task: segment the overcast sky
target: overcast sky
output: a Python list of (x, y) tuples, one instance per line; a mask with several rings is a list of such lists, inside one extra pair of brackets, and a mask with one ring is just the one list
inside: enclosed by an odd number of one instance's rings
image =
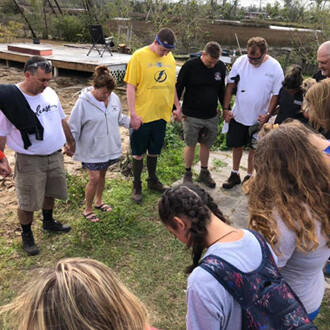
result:
[[(260, 3), (260, 0), (239, 0), (239, 4), (242, 6), (246, 7), (250, 5), (254, 5), (258, 7), (259, 7)], [(268, 3), (274, 4), (276, 0), (262, 0), (261, 2), (261, 6), (263, 7)], [(279, 0), (280, 4), (283, 5), (283, 1)]]

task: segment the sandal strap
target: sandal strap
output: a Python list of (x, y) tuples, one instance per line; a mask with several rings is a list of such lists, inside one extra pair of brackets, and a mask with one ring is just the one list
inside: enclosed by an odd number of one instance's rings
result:
[(103, 204), (96, 206), (95, 204), (95, 208), (98, 209), (102, 210), (100, 211), (105, 211), (113, 209), (111, 208), (112, 207), (107, 204), (103, 203), (101, 203)]
[[(92, 212), (89, 213), (85, 215), (84, 213), (83, 216), (88, 220), (94, 222), (98, 222), (99, 220), (96, 215)], [(93, 220), (97, 219), (98, 219), (97, 221), (93, 221)]]

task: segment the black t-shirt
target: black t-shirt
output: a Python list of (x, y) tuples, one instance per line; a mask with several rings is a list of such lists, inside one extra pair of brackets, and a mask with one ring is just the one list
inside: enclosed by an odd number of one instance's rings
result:
[(327, 78), (325, 77), (327, 76), (323, 76), (321, 72), (321, 70), (319, 70), (313, 77), (318, 83), (320, 81)]
[(225, 84), (226, 68), (223, 62), (219, 60), (215, 67), (211, 68), (207, 68), (202, 62), (200, 57), (196, 58), (193, 58), (187, 61), (182, 67), (179, 73), (176, 86), (178, 97), (180, 99), (185, 88), (182, 110), (184, 115), (204, 119), (208, 119), (214, 117), (217, 113), (218, 99), (222, 105), (223, 103)]
[(290, 94), (282, 87), (279, 93), (279, 108), (280, 106), (279, 112), (276, 118), (275, 123), (280, 124), (286, 119), (289, 118), (296, 119), (304, 123), (307, 123), (308, 121), (303, 115), (301, 111), (301, 107), (303, 99), (303, 92), (304, 91), (300, 90), (298, 92), (293, 95)]

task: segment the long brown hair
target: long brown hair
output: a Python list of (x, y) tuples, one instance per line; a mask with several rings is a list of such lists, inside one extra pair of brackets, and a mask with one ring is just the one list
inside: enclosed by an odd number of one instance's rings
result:
[(104, 330), (108, 329), (117, 330), (125, 330), (129, 329), (144, 330), (148, 328), (148, 314), (144, 306), (117, 278), (107, 266), (95, 260), (80, 258), (73, 258), (59, 261), (54, 269), (45, 270), (32, 282), (22, 292), (13, 302), (0, 308), (0, 312), (9, 314), (10, 325), (15, 329), (24, 330), (59, 330), (63, 329), (72, 330)]
[(249, 227), (261, 232), (276, 252), (280, 253), (276, 245), (280, 234), (276, 220), (275, 213), (279, 215), (285, 223), (297, 236), (297, 248), (302, 251), (313, 251), (319, 246), (316, 228), (316, 221), (321, 222), (322, 234), (326, 239), (330, 248), (330, 225), (329, 221), (330, 211), (330, 173), (322, 152), (315, 147), (309, 139), (309, 134), (306, 134), (306, 128), (301, 128), (293, 122), (280, 125), (277, 129), (266, 134), (259, 142), (255, 154), (255, 165), (256, 173), (255, 180), (251, 183), (249, 204), (250, 216)]
[(92, 83), (94, 88), (101, 88), (105, 87), (110, 91), (114, 90), (116, 86), (116, 83), (114, 79), (110, 73), (110, 71), (108, 67), (104, 65), (100, 66), (97, 66), (94, 71), (94, 73), (92, 77)]

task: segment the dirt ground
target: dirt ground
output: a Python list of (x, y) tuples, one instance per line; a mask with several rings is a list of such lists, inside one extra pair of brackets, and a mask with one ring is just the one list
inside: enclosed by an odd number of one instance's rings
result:
[[(52, 79), (50, 85), (57, 93), (61, 101), (61, 103), (65, 113), (69, 118), (71, 111), (79, 95), (81, 89), (89, 85), (89, 78), (76, 75), (74, 73), (69, 76), (62, 76)], [(3, 178), (0, 174), (0, 221), (5, 220), (11, 223), (15, 223), (17, 205), (14, 182), (13, 178)], [(23, 72), (22, 68), (12, 67), (7, 68), (4, 64), (0, 64), (0, 84), (13, 84), (23, 80)], [(69, 173), (74, 174), (81, 173), (81, 163), (73, 161), (71, 157), (65, 156), (65, 166)], [(126, 155), (129, 144), (129, 137), (127, 128), (120, 127), (122, 142), (123, 155)], [(123, 111), (126, 115), (128, 111), (124, 87), (119, 86), (116, 93), (121, 99)], [(5, 153), (13, 170), (15, 161), (14, 154), (10, 149), (6, 148)], [(119, 167), (116, 167), (112, 170), (115, 172), (119, 171)], [(111, 170), (108, 175), (111, 176)]]

